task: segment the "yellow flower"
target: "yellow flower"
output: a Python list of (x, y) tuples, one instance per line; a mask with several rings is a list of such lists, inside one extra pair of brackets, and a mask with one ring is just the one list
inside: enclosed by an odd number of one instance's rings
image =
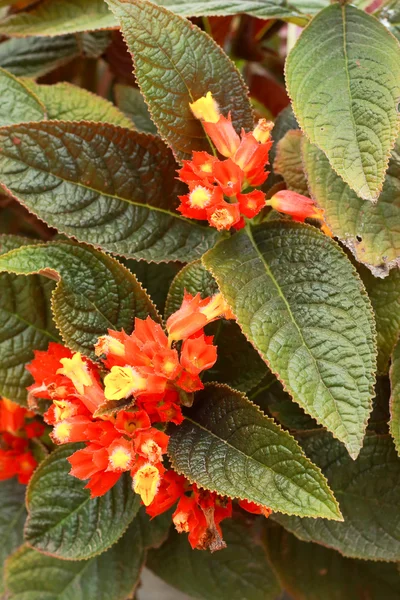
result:
[(193, 103), (190, 103), (189, 105), (195, 117), (206, 122), (213, 123), (217, 123), (220, 117), (219, 107), (217, 103), (214, 99), (211, 92), (208, 92), (206, 95), (200, 98)]

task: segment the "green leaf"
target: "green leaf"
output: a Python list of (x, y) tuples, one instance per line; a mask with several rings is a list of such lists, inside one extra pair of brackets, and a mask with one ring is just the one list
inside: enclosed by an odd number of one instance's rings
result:
[(187, 536), (173, 531), (167, 541), (160, 549), (150, 551), (148, 565), (155, 574), (184, 593), (201, 600), (227, 599), (232, 600), (274, 600), (279, 593), (280, 587), (266, 558), (265, 552), (255, 534), (240, 518), (226, 520), (222, 523), (223, 535), (228, 547), (213, 554), (207, 552), (193, 551), (187, 541)]
[(172, 281), (182, 266), (178, 263), (164, 263), (160, 264), (154, 263), (149, 263), (142, 261), (135, 261), (131, 259), (123, 262), (129, 269), (135, 275), (149, 295), (161, 314), (164, 312), (165, 304), (168, 292)]
[(305, 177), (301, 154), (302, 132), (297, 129), (295, 130), (289, 130), (277, 144), (276, 155), (273, 167), (275, 173), (281, 175), (284, 179), (288, 189), (306, 196), (309, 196), (307, 181)]
[(295, 20), (303, 24), (307, 19), (306, 14), (313, 14), (328, 5), (324, 0), (295, 0), (291, 2), (270, 0), (151, 0), (157, 5), (162, 6), (179, 15), (188, 17), (199, 16), (225, 16), (243, 13), (262, 19), (277, 18), (287, 20)]
[[(218, 349), (218, 356), (216, 364), (204, 374), (203, 380), (209, 382), (214, 381), (228, 384), (232, 387), (241, 391), (246, 392), (256, 386), (263, 378), (267, 371), (267, 367), (258, 354), (241, 332), (237, 324), (231, 321), (225, 321), (221, 320), (207, 327), (206, 331), (208, 335), (214, 335), (214, 342)], [(172, 283), (168, 295), (166, 305), (166, 318), (181, 307), (185, 290), (193, 295), (200, 293), (202, 298), (213, 295), (219, 290), (216, 282), (199, 261), (195, 261), (185, 267), (177, 274)]]
[(271, 137), (273, 141), (272, 147), (269, 153), (269, 170), (271, 171), (265, 183), (263, 184), (262, 188), (265, 192), (269, 190), (275, 185), (280, 183), (284, 180), (281, 176), (274, 172), (274, 164), (276, 156), (277, 148), (279, 141), (285, 136), (288, 131), (300, 129), (293, 113), (291, 105), (289, 105), (280, 112), (276, 119), (271, 133)]
[(6, 69), (16, 76), (32, 77), (36, 78), (42, 76), (55, 69), (62, 66), (78, 56), (96, 57), (102, 54), (109, 42), (108, 33), (102, 31), (91, 33), (72, 34), (51, 38), (31, 37), (14, 39), (10, 39), (0, 44), (0, 66)]
[[(120, 110), (107, 100), (86, 90), (73, 85), (69, 83), (61, 83), (50, 85), (40, 85), (33, 82), (27, 82), (26, 85), (39, 99), (45, 107), (47, 119), (54, 119), (68, 121), (81, 121), (85, 120), (112, 124), (118, 126), (128, 128), (132, 128), (132, 123)], [(39, 119), (29, 119), (32, 120), (41, 120)]]
[(0, 34), (10, 37), (43, 36), (52, 36), (117, 27), (117, 23), (103, 0), (61, 0), (46, 0), (36, 7), (28, 11), (9, 16), (0, 23)]
[(394, 2), (389, 2), (386, 6), (384, 5), (382, 9), (377, 16), (384, 26), (400, 41), (400, 7), (397, 0), (392, 1)]
[(400, 523), (398, 517), (398, 509), (400, 501), (400, 460), (389, 435), (384, 436), (368, 435), (358, 458), (355, 462), (350, 458), (341, 444), (324, 431), (318, 431), (298, 438), (307, 456), (321, 468), (329, 483), (339, 503), (344, 519), (342, 523), (332, 522), (325, 519), (307, 519), (277, 514), (272, 517), (303, 541), (313, 541), (337, 550), (347, 557), (398, 562), (400, 558)]
[[(52, 306), (55, 320), (64, 340), (69, 347), (94, 358), (94, 346), (99, 336), (106, 334), (108, 329), (125, 330), (129, 333), (133, 330), (135, 317), (145, 318), (149, 315), (158, 321), (158, 314), (153, 304), (133, 274), (115, 259), (89, 247), (81, 246), (69, 241), (59, 241), (44, 245), (24, 246), (0, 257), (0, 271), (6, 271), (21, 275), (29, 275), (39, 273), (59, 281), (52, 297)], [(28, 311), (32, 311), (32, 306), (27, 306)]]
[(340, 520), (341, 514), (326, 481), (319, 471), (306, 457), (295, 440), (266, 416), (242, 394), (224, 385), (209, 385), (196, 395), (193, 408), (186, 411), (184, 422), (179, 426), (169, 426), (170, 438), (168, 452), (174, 469), (202, 487), (233, 498), (244, 498), (284, 513), (313, 516), (325, 516), (329, 519)]
[(352, 252), (358, 261), (364, 263), (376, 276), (385, 276), (391, 268), (397, 266), (400, 261), (400, 138), (392, 152), (382, 192), (376, 204), (366, 202), (357, 196), (332, 169), (325, 155), (315, 146), (304, 140), (303, 147), (304, 164), (311, 194), (320, 207), (324, 209), (326, 220), (333, 232)]
[[(2, 273), (0, 279), (0, 394), (22, 405), (26, 405), (27, 399), (27, 392), (26, 387), (32, 383), (32, 378), (29, 372), (25, 369), (25, 365), (33, 359), (35, 349), (42, 350), (46, 349), (50, 341), (59, 341), (58, 333), (52, 320), (50, 305), (50, 300), (55, 283), (37, 275), (26, 277), (19, 277), (10, 274)], [(24, 244), (34, 243), (34, 241), (14, 236), (2, 235), (0, 239), (0, 255)]]
[(327, 156), (332, 167), (361, 198), (375, 201), (381, 191), (390, 153), (398, 132), (398, 105), (400, 98), (400, 47), (397, 41), (374, 17), (350, 5), (335, 3), (321, 11), (304, 31), (291, 52), (286, 63), (286, 81), (296, 117), (311, 142), (316, 144)]
[(157, 134), (157, 129), (151, 118), (146, 104), (143, 97), (138, 89), (126, 85), (116, 84), (115, 89), (116, 103), (120, 110), (126, 114), (133, 123), (137, 130), (155, 135)]
[(310, 543), (306, 543), (301, 541), (281, 528), (273, 527), (267, 529), (265, 538), (270, 562), (280, 581), (287, 591), (297, 600), (355, 600), (397, 600), (400, 586), (400, 574), (397, 564), (356, 560), (345, 558), (335, 551)]
[(6, 559), (23, 541), (23, 529), (26, 517), (25, 500), (25, 486), (19, 484), (16, 477), (8, 480), (0, 482), (0, 538), (1, 542), (0, 547), (0, 597), (3, 597), (4, 587), (3, 579), (4, 575), (4, 564)]
[(45, 108), (36, 95), (25, 85), (14, 76), (3, 69), (0, 69), (0, 93), (2, 100), (0, 107), (0, 126), (9, 125), (15, 123), (43, 120), (45, 117)]
[(175, 211), (179, 201), (177, 197), (183, 186), (176, 181), (176, 164), (171, 153), (160, 139), (106, 124), (84, 123), (42, 122), (3, 128), (0, 133), (0, 182), (32, 212), (61, 232), (109, 251), (132, 258), (158, 261), (188, 261), (200, 257), (220, 236), (216, 230), (186, 219)]
[(151, 116), (161, 135), (171, 147), (178, 159), (190, 159), (193, 151), (210, 150), (209, 143), (200, 121), (196, 120), (190, 110), (189, 104), (211, 91), (219, 104), (223, 115), (231, 112), (233, 123), (238, 130), (242, 127), (249, 131), (253, 126), (253, 116), (247, 93), (247, 89), (236, 67), (213, 40), (190, 22), (164, 9), (144, 0), (136, 0), (133, 4), (118, 0), (106, 0), (121, 24), (121, 29), (134, 60), (136, 78), (150, 110)]
[(35, 472), (28, 487), (27, 496), (28, 517), (25, 528), (25, 540), (35, 549), (55, 557), (67, 560), (78, 560), (87, 559), (105, 551), (120, 538), (138, 511), (140, 504), (139, 497), (131, 490), (131, 478), (124, 474), (114, 487), (103, 496), (91, 500), (89, 490), (84, 489), (85, 483), (69, 475), (70, 465), (67, 459), (72, 453), (83, 446), (78, 444), (68, 444), (57, 449), (43, 462)]
[(375, 341), (373, 317), (369, 301), (363, 286), (349, 260), (332, 240), (311, 226), (285, 221), (275, 221), (242, 231), (219, 244), (205, 255), (203, 261), (206, 267), (214, 276), (224, 297), (230, 306), (247, 338), (251, 341), (297, 403), (319, 423), (326, 427), (345, 444), (351, 456), (356, 457), (360, 450), (371, 406), (375, 366)]
[(372, 306), (374, 310), (377, 334), (378, 358), (377, 362), (378, 366), (378, 372), (384, 374), (388, 372), (390, 358), (400, 334), (400, 273), (399, 269), (392, 269), (387, 277), (383, 279), (375, 277), (366, 269), (358, 268), (371, 301)]
[(392, 356), (392, 362), (390, 370), (391, 395), (390, 400), (390, 432), (393, 438), (397, 452), (400, 456), (400, 343), (397, 343)]

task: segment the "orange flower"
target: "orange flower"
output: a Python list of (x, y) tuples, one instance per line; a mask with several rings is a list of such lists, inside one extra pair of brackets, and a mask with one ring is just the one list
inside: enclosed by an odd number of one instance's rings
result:
[(303, 222), (308, 218), (323, 220), (323, 211), (317, 207), (312, 199), (292, 191), (288, 190), (281, 190), (265, 203), (279, 212), (290, 215), (295, 221)]
[(267, 518), (272, 514), (272, 510), (270, 508), (251, 502), (247, 500), (239, 500), (239, 506), (244, 510), (252, 514), (263, 515)]
[(199, 375), (200, 372), (204, 370), (209, 369), (214, 365), (217, 359), (217, 349), (213, 344), (213, 337), (202, 334), (198, 337), (188, 339), (183, 342), (181, 353), (181, 363), (185, 370), (193, 375)]

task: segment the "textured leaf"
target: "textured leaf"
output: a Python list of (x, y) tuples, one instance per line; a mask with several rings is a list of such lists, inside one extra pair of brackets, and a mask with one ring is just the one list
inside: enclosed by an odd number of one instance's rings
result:
[(284, 179), (288, 189), (309, 197), (307, 181), (305, 177), (302, 161), (301, 148), (302, 139), (303, 135), (301, 131), (297, 130), (289, 130), (277, 144), (276, 155), (274, 162), (274, 173), (281, 175)]
[[(42, 350), (46, 349), (50, 341), (59, 341), (58, 334), (52, 320), (50, 305), (50, 299), (55, 283), (40, 276), (19, 277), (10, 274), (2, 273), (0, 277), (0, 394), (5, 396), (18, 403), (26, 405), (27, 395), (26, 387), (32, 383), (32, 377), (25, 368), (26, 363), (32, 361), (34, 349)], [(0, 236), (0, 255), (21, 245), (34, 242), (15, 236), (5, 236)]]
[(25, 85), (5, 70), (0, 69), (0, 92), (2, 100), (0, 107), (0, 126), (9, 125), (15, 123), (34, 121), (45, 119), (45, 108), (36, 95)]
[(38, 6), (29, 11), (9, 16), (0, 23), (0, 34), (12, 37), (41, 36), (55, 36), (64, 34), (110, 28), (116, 28), (117, 24), (112, 14), (103, 0), (58, 0), (45, 0)]
[(391, 395), (390, 402), (390, 432), (393, 438), (397, 452), (400, 456), (400, 343), (397, 343), (392, 356), (392, 362), (390, 370)]
[(388, 372), (389, 360), (400, 334), (400, 271), (393, 268), (385, 279), (376, 278), (366, 269), (359, 269), (360, 273), (369, 296), (374, 310), (377, 334), (378, 358), (378, 372), (385, 374)]
[(277, 527), (268, 529), (266, 535), (266, 542), (270, 561), (280, 581), (287, 591), (297, 600), (355, 600), (397, 600), (400, 586), (400, 573), (397, 565), (386, 563), (356, 560), (343, 557), (338, 552), (310, 543), (303, 542), (282, 529)]
[(209, 143), (200, 121), (196, 120), (190, 110), (189, 103), (211, 91), (224, 114), (231, 112), (234, 125), (238, 128), (253, 129), (253, 116), (245, 85), (235, 66), (211, 38), (188, 21), (166, 10), (144, 0), (135, 0), (135, 4), (127, 3), (122, 0), (106, 0), (120, 22), (122, 31), (134, 60), (136, 78), (150, 110), (152, 117), (162, 136), (172, 148), (178, 159), (186, 159), (191, 157), (193, 151), (210, 149)]
[(167, 541), (160, 549), (150, 551), (148, 565), (154, 573), (170, 584), (194, 598), (205, 600), (227, 599), (232, 600), (274, 600), (279, 593), (280, 587), (266, 559), (265, 553), (259, 542), (243, 521), (236, 519), (223, 521), (222, 527), (224, 538), (228, 547), (214, 554), (207, 552), (192, 551), (187, 541), (187, 537), (173, 531)]
[(142, 261), (135, 261), (131, 259), (123, 261), (129, 269), (135, 275), (149, 295), (156, 306), (160, 313), (164, 313), (166, 298), (172, 281), (181, 268), (181, 264), (177, 263), (164, 263), (160, 264), (154, 263), (149, 263)]
[(134, 276), (115, 259), (96, 250), (67, 241), (59, 241), (45, 245), (25, 246), (0, 257), (0, 271), (7, 271), (22, 275), (29, 275), (33, 273), (41, 273), (59, 281), (52, 298), (52, 306), (56, 323), (67, 345), (73, 349), (94, 357), (94, 345), (100, 335), (104, 335), (109, 328), (118, 330), (125, 329), (129, 334), (133, 329), (135, 317), (145, 318), (149, 315), (158, 320), (157, 313), (154, 306)]
[(384, 436), (368, 435), (357, 461), (351, 460), (342, 445), (326, 432), (321, 431), (299, 438), (306, 455), (322, 469), (339, 503), (344, 519), (342, 523), (334, 523), (325, 519), (305, 519), (283, 515), (274, 515), (275, 519), (287, 529), (304, 541), (313, 541), (337, 550), (345, 556), (370, 560), (378, 560), (399, 562), (400, 558), (400, 523), (398, 517), (398, 509), (400, 501), (400, 459), (397, 455), (392, 441), (388, 435)]
[(120, 110), (125, 113), (134, 124), (137, 130), (155, 135), (157, 134), (157, 129), (151, 118), (146, 104), (143, 97), (138, 89), (126, 85), (116, 84), (115, 89), (116, 103)]
[(350, 454), (355, 458), (360, 450), (371, 405), (375, 366), (375, 349), (373, 315), (367, 295), (351, 264), (333, 241), (312, 227), (286, 221), (275, 221), (241, 232), (222, 242), (206, 254), (203, 260), (206, 267), (214, 276), (224, 297), (231, 307), (246, 337), (252, 342), (298, 404), (318, 422), (326, 427), (345, 444)]
[[(215, 366), (204, 373), (203, 381), (214, 381), (228, 384), (232, 387), (241, 391), (246, 392), (256, 386), (263, 378), (267, 371), (267, 367), (258, 354), (241, 332), (237, 324), (231, 321), (220, 321), (207, 326), (207, 335), (214, 335), (214, 342), (218, 348), (218, 358)], [(214, 295), (218, 290), (216, 282), (199, 261), (195, 261), (185, 267), (177, 274), (172, 283), (168, 294), (166, 306), (166, 318), (180, 308), (184, 295), (185, 290), (194, 295), (199, 292), (203, 298)]]
[(54, 119), (68, 121), (79, 121), (84, 120), (107, 123), (127, 128), (132, 128), (132, 124), (130, 120), (110, 102), (103, 98), (76, 86), (66, 83), (61, 83), (50, 85), (40, 85), (33, 82), (28, 82), (27, 85), (42, 103), (45, 107), (46, 111), (47, 119)]
[(304, 31), (289, 56), (286, 65), (286, 81), (297, 119), (311, 142), (316, 144), (327, 156), (332, 167), (361, 198), (375, 201), (381, 191), (390, 153), (398, 132), (398, 117), (397, 108), (400, 98), (400, 45), (375, 18), (352, 6), (336, 3), (322, 10)]
[(119, 541), (105, 552), (87, 560), (75, 561), (67, 561), (44, 555), (31, 548), (24, 546), (15, 553), (7, 564), (7, 584), (10, 594), (10, 600), (62, 600), (124, 600), (131, 596), (138, 583), (148, 547), (157, 547), (166, 537), (171, 520), (170, 513), (167, 520), (163, 516), (150, 521), (148, 516), (143, 517), (143, 509), (141, 509)]
[(28, 517), (25, 528), (25, 540), (34, 548), (49, 555), (68, 560), (78, 560), (90, 558), (106, 550), (120, 538), (139, 509), (140, 504), (139, 497), (132, 492), (130, 477), (123, 475), (114, 487), (103, 496), (91, 500), (89, 490), (84, 489), (85, 483), (69, 475), (70, 467), (67, 458), (82, 445), (68, 444), (57, 449), (39, 466), (30, 482), (27, 493)]
[(199, 485), (227, 496), (247, 499), (284, 513), (313, 516), (323, 515), (330, 519), (341, 519), (340, 512), (327, 484), (321, 474), (302, 452), (296, 441), (266, 416), (242, 394), (226, 386), (211, 384), (196, 395), (194, 408), (186, 411), (184, 423), (179, 426), (170, 426), (169, 432), (171, 436), (168, 451), (174, 469)]
[(30, 37), (14, 39), (10, 39), (0, 44), (0, 66), (17, 76), (31, 77), (35, 78), (42, 76), (55, 69), (67, 63), (74, 58), (81, 56), (97, 57), (103, 52), (109, 43), (108, 32), (100, 32), (64, 35), (53, 38)]
[(274, 164), (276, 156), (277, 148), (279, 141), (285, 136), (288, 131), (300, 129), (293, 113), (291, 105), (287, 105), (279, 114), (276, 119), (271, 133), (271, 137), (273, 141), (272, 147), (269, 153), (269, 167), (270, 173), (262, 188), (266, 191), (270, 190), (275, 185), (280, 183), (284, 180), (281, 176), (274, 172)]
[(191, 260), (197, 258), (215, 243), (219, 236), (215, 230), (184, 218), (175, 211), (179, 202), (177, 196), (182, 188), (176, 180), (176, 164), (171, 153), (158, 138), (104, 124), (84, 123), (43, 122), (3, 128), (0, 133), (0, 182), (28, 208), (51, 226), (81, 241), (100, 246), (105, 250), (137, 259), (160, 261)]
[(333, 232), (353, 253), (358, 261), (367, 265), (376, 276), (385, 276), (390, 268), (400, 264), (400, 141), (399, 139), (392, 153), (382, 192), (376, 204), (365, 202), (334, 172), (324, 154), (315, 146), (304, 140), (303, 147), (303, 157), (311, 195), (325, 212), (326, 220)]
[(26, 517), (25, 500), (25, 486), (19, 484), (16, 478), (0, 482), (0, 538), (1, 542), (0, 547), (0, 598), (4, 591), (3, 575), (4, 563), (6, 559), (23, 541), (23, 529)]
[(328, 5), (324, 0), (295, 0), (292, 2), (268, 0), (151, 0), (155, 3), (168, 9), (177, 14), (188, 17), (199, 16), (221, 16), (234, 15), (238, 13), (245, 13), (261, 19), (277, 18), (290, 20), (295, 19), (296, 21), (304, 23), (306, 15), (301, 13), (313, 14)]

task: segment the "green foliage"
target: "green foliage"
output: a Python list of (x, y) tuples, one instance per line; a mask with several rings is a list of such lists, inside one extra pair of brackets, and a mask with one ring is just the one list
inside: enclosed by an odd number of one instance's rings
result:
[(398, 518), (398, 508), (400, 500), (400, 461), (390, 436), (369, 435), (365, 438), (364, 445), (357, 460), (353, 461), (349, 456), (343, 446), (326, 432), (321, 431), (299, 437), (305, 454), (319, 466), (326, 477), (339, 503), (344, 519), (341, 523), (319, 519), (307, 519), (277, 514), (272, 517), (303, 541), (313, 541), (337, 550), (346, 557), (398, 562), (400, 558), (400, 526)]
[(304, 163), (311, 194), (320, 207), (324, 209), (327, 222), (333, 232), (353, 253), (358, 261), (367, 265), (376, 276), (385, 276), (389, 269), (398, 265), (400, 253), (400, 237), (399, 233), (400, 213), (400, 148), (398, 140), (392, 153), (381, 194), (375, 204), (363, 201), (332, 169), (326, 156), (315, 146), (304, 140), (303, 149)]
[(0, 537), (1, 541), (0, 550), (0, 596), (3, 597), (4, 589), (4, 563), (7, 558), (23, 541), (23, 529), (26, 517), (25, 501), (25, 486), (19, 484), (16, 478), (0, 482), (0, 504), (1, 508), (0, 515)]
[(242, 600), (246, 598), (253, 600), (275, 600), (280, 590), (279, 585), (269, 565), (255, 528), (249, 528), (241, 518), (223, 524), (223, 534), (228, 547), (212, 555), (207, 552), (193, 552), (182, 535), (172, 532), (167, 542), (160, 549), (150, 551), (148, 565), (154, 573), (183, 592), (201, 600), (213, 600), (219, 599)]
[[(43, 122), (4, 128), (0, 131), (0, 170), (2, 183), (15, 196), (49, 225), (81, 241), (96, 245), (107, 251), (138, 259), (159, 261), (196, 259), (217, 240), (217, 232), (181, 217), (176, 211), (177, 195), (182, 188), (175, 180), (176, 164), (171, 153), (158, 138), (104, 124), (86, 123)], [(68, 135), (68, 146), (63, 146), (64, 137)], [(30, 152), (32, 144), (37, 148), (34, 154)]]
[(223, 495), (249, 500), (284, 513), (317, 517), (323, 515), (329, 519), (340, 520), (341, 515), (335, 500), (325, 480), (319, 471), (305, 456), (294, 439), (275, 424), (273, 420), (267, 417), (243, 395), (226, 386), (210, 384), (204, 391), (197, 393), (194, 407), (186, 412), (184, 423), (178, 427), (170, 427), (169, 432), (171, 436), (168, 451), (174, 469), (199, 485)]
[(35, 549), (57, 558), (73, 560), (88, 559), (106, 550), (120, 538), (136, 514), (139, 509), (139, 497), (132, 493), (130, 478), (124, 475), (112, 489), (103, 496), (91, 500), (89, 491), (84, 489), (84, 482), (68, 476), (70, 468), (67, 458), (82, 445), (69, 444), (56, 450), (39, 466), (30, 482), (27, 493), (28, 518), (25, 529), (25, 540)]
[(303, 195), (308, 196), (308, 187), (304, 172), (301, 154), (302, 134), (300, 130), (296, 129), (287, 131), (283, 138), (280, 139), (276, 147), (276, 154), (273, 167), (275, 173), (281, 175), (285, 181), (287, 188)]
[(0, 93), (2, 98), (2, 102), (0, 110), (0, 126), (8, 125), (25, 121), (32, 121), (43, 120), (45, 117), (45, 107), (40, 101), (38, 97), (26, 86), (5, 70), (0, 69)]
[[(210, 150), (209, 143), (200, 122), (196, 120), (191, 112), (189, 104), (211, 91), (224, 114), (230, 111), (234, 125), (238, 128), (252, 129), (253, 123), (253, 116), (244, 82), (235, 67), (214, 41), (186, 20), (145, 0), (135, 0), (134, 4), (126, 3), (120, 0), (106, 0), (121, 23), (121, 28), (134, 60), (136, 77), (149, 108), (153, 120), (156, 124), (161, 135), (171, 147), (178, 159), (189, 159), (193, 150)], [(162, 90), (162, 102), (160, 102), (160, 90)]]
[(116, 103), (120, 110), (126, 114), (133, 123), (137, 130), (155, 135), (157, 134), (157, 129), (151, 118), (146, 104), (143, 97), (138, 89), (125, 85), (117, 84), (115, 87)]
[(350, 5), (336, 3), (321, 11), (303, 32), (288, 58), (286, 68), (287, 85), (297, 119), (312, 143), (316, 144), (327, 156), (332, 167), (361, 198), (376, 201), (381, 190), (390, 153), (398, 132), (398, 104), (400, 96), (400, 48), (398, 43), (375, 18)]
[(390, 432), (393, 438), (397, 452), (400, 456), (400, 343), (397, 343), (392, 356), (392, 362), (390, 372), (391, 389), (390, 408), (391, 419), (390, 420)]
[(286, 222), (271, 222), (239, 233), (218, 245), (203, 257), (204, 265), (214, 275), (222, 293), (229, 304), (247, 338), (252, 342), (295, 400), (319, 423), (328, 428), (346, 447), (352, 456), (356, 457), (360, 450), (370, 409), (375, 367), (375, 351), (374, 328), (370, 304), (364, 289), (351, 264), (335, 244), (312, 227)]
[(36, 272), (58, 281), (52, 297), (52, 306), (55, 322), (68, 346), (87, 355), (94, 357), (94, 345), (100, 336), (106, 334), (108, 329), (132, 331), (135, 317), (145, 318), (149, 315), (158, 320), (157, 311), (148, 296), (134, 276), (116, 260), (96, 250), (67, 241), (61, 241), (44, 245), (24, 246), (0, 257), (0, 271), (6, 271), (21, 275), (30, 275)]

